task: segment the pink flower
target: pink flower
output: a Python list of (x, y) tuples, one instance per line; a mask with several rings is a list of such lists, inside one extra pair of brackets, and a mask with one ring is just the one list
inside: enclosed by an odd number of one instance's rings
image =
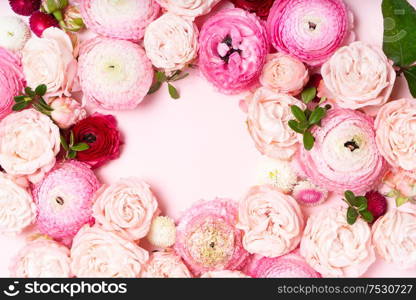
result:
[(37, 226), (41, 232), (65, 243), (70, 244), (73, 237), (83, 225), (91, 221), (93, 198), (93, 194), (99, 187), (99, 183), (94, 174), (86, 164), (76, 161), (68, 161), (59, 164), (39, 183), (33, 187), (32, 193), (38, 209)]
[(396, 170), (392, 170), (385, 176), (383, 180), (386, 185), (393, 189), (393, 195), (400, 198), (400, 197), (404, 200), (409, 200), (414, 203), (416, 200), (416, 173), (405, 171), (401, 169)]
[(200, 45), (199, 49), (199, 66), (205, 78), (222, 92), (229, 94), (235, 94), (246, 90), (252, 86), (257, 82), (264, 64), (269, 46), (266, 32), (261, 21), (256, 16), (241, 9), (231, 9), (225, 10), (209, 18), (204, 24), (201, 30), (199, 41)]
[(243, 267), (249, 254), (244, 249), (241, 243), (242, 237), (242, 232), (235, 227), (237, 220), (237, 204), (231, 200), (218, 198), (212, 201), (202, 201), (193, 205), (181, 218), (177, 227), (177, 236), (175, 245), (175, 249), (195, 275), (210, 271), (227, 269), (230, 270), (237, 270)]
[(160, 6), (153, 0), (147, 0), (111, 1), (107, 0), (103, 1), (99, 0), (84, 0), (80, 2), (80, 7), (83, 20), (86, 24), (87, 28), (101, 35), (108, 37), (136, 41), (140, 40), (143, 37), (146, 26), (159, 16)]
[(105, 109), (116, 110), (133, 109), (141, 102), (148, 92), (153, 80), (153, 72), (152, 65), (141, 46), (132, 42), (114, 39), (96, 37), (87, 41), (81, 45), (79, 61), (79, 75), (81, 87), (84, 94), (84, 101), (93, 103)]
[(19, 58), (4, 48), (0, 47), (0, 120), (12, 112), (12, 107), (14, 103), (14, 97), (20, 94), (25, 85), (25, 82), (21, 63)]
[(415, 123), (416, 113), (416, 103), (414, 99), (399, 99), (401, 100), (392, 101), (382, 106), (378, 113), (375, 121), (376, 139), (379, 150), (384, 157), (392, 166), (412, 172), (416, 172), (416, 147), (415, 149), (416, 139)]
[(71, 250), (71, 269), (74, 275), (78, 277), (98, 277), (102, 278), (111, 277), (119, 277), (123, 278), (130, 277), (139, 277), (144, 265), (149, 257), (148, 252), (133, 242), (122, 238), (114, 232), (107, 231), (97, 226), (90, 227), (89, 225), (85, 225), (77, 234), (74, 239)]
[(70, 264), (69, 249), (52, 240), (41, 238), (35, 240), (28, 243), (20, 250), (10, 266), (10, 273), (12, 277), (34, 278), (55, 277), (71, 277)]
[(149, 260), (144, 267), (141, 277), (148, 278), (191, 278), (192, 276), (190, 272), (179, 256), (177, 256), (173, 251), (168, 251), (166, 252), (155, 252), (151, 255)]
[(300, 181), (294, 186), (292, 195), (300, 205), (307, 206), (314, 206), (318, 205), (322, 203), (327, 199), (328, 195), (328, 191), (317, 186), (313, 184), (308, 181)]
[(346, 190), (351, 190), (358, 195), (362, 194), (377, 187), (387, 170), (387, 164), (377, 149), (372, 119), (360, 112), (351, 110), (334, 108), (329, 110), (320, 127), (316, 126), (312, 129), (312, 133), (315, 138), (315, 144), (311, 151), (307, 151), (302, 147), (298, 157), (298, 161), (300, 168), (312, 183), (330, 191), (342, 193)]
[(60, 128), (65, 129), (69, 128), (80, 120), (85, 118), (87, 113), (75, 99), (67, 97), (59, 97), (51, 101), (50, 105), (53, 110), (51, 113), (51, 117)]
[(284, 194), (275, 188), (269, 185), (253, 186), (240, 202), (237, 228), (244, 230), (243, 245), (248, 252), (258, 254), (269, 257), (277, 257), (288, 253), (296, 248), (299, 244), (304, 226), (303, 216), (299, 206), (296, 201), (291, 196)]
[(137, 240), (147, 235), (149, 231), (152, 220), (159, 213), (157, 200), (152, 192), (149, 185), (139, 179), (131, 177), (131, 178), (122, 179), (115, 183), (110, 185), (103, 185), (95, 194), (93, 210), (93, 216), (98, 223), (102, 225), (103, 229), (116, 232), (125, 237), (133, 240)]
[(285, 94), (296, 95), (300, 93), (309, 80), (309, 74), (308, 70), (302, 62), (292, 56), (282, 53), (275, 53), (267, 55), (267, 60), (260, 77), (260, 83), (264, 86), (276, 92)]
[(214, 6), (222, 0), (156, 0), (161, 6), (169, 12), (174, 14), (192, 19), (196, 18), (195, 17), (209, 13)]
[(0, 164), (7, 173), (14, 176), (24, 177), (35, 183), (41, 180), (46, 172), (47, 172), (54, 166), (56, 159), (55, 157), (58, 153), (60, 149), (60, 138), (59, 129), (52, 121), (49, 117), (33, 109), (28, 109), (23, 111), (10, 114), (0, 122)]
[(293, 119), (290, 106), (296, 105), (303, 109), (307, 107), (302, 102), (291, 96), (284, 94), (279, 94), (266, 88), (259, 88), (247, 100), (248, 111), (247, 122), (249, 131), (255, 143), (257, 149), (263, 154), (269, 157), (276, 159), (290, 160), (297, 151), (302, 136), (292, 130), (288, 125), (288, 121)]
[(200, 276), (200, 278), (250, 278), (250, 276), (248, 276), (245, 274), (239, 271), (222, 270), (220, 271), (210, 271), (205, 273)]
[(352, 26), (352, 18), (342, 0), (313, 0), (309, 1), (297, 0), (280, 0), (275, 2), (270, 11), (267, 21), (267, 26), (271, 41), (274, 47), (278, 50), (292, 55), (311, 66), (316, 66), (321, 64), (327, 60), (342, 44), (347, 37)]

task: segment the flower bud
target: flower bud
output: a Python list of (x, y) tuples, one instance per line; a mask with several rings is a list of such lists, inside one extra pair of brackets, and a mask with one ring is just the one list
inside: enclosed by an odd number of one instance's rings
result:
[(50, 105), (53, 110), (51, 113), (51, 117), (58, 126), (63, 129), (66, 129), (73, 125), (80, 120), (86, 118), (86, 112), (77, 101), (71, 98), (67, 97), (61, 97), (53, 100)]
[(65, 25), (64, 28), (66, 30), (76, 32), (86, 27), (83, 21), (82, 16), (80, 12), (79, 7), (70, 5), (64, 10), (64, 14), (63, 16)]
[(66, 8), (68, 5), (68, 0), (42, 0), (41, 9), (44, 12), (49, 14), (53, 14), (56, 19), (60, 22), (63, 20), (62, 14), (62, 10)]

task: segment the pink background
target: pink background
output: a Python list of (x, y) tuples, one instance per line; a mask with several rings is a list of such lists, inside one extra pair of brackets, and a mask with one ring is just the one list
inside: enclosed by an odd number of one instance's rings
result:
[[(217, 197), (228, 197), (238, 200), (255, 181), (254, 174), (259, 155), (246, 129), (245, 114), (238, 108), (238, 102), (243, 96), (228, 96), (218, 93), (199, 75), (197, 70), (193, 70), (191, 76), (176, 83), (182, 95), (179, 100), (173, 100), (168, 96), (166, 85), (154, 95), (150, 96), (134, 111), (120, 112), (109, 112), (116, 116), (125, 138), (125, 145), (121, 157), (98, 170), (98, 175), (102, 182), (109, 183), (121, 177), (137, 176), (147, 181), (152, 187), (158, 197), (163, 213), (176, 218), (194, 202), (200, 199), (211, 199)], [(357, 39), (381, 46), (383, 33), (382, 26), (381, 0), (345, 0), (353, 12), (355, 19), (355, 30)], [(8, 268), (10, 260), (24, 242), (26, 234), (15, 237), (0, 236), (0, 278), (9, 276)], [(365, 277), (416, 277), (416, 270), (401, 270), (378, 259), (376, 263), (365, 273)], [(406, 97), (410, 96), (404, 78), (399, 78), (392, 98)], [(0, 15), (12, 14), (6, 0), (0, 0)], [(333, 198), (325, 204), (311, 210), (305, 210), (306, 215), (314, 210), (323, 209), (327, 205), (337, 204), (341, 200)], [(410, 3), (416, 6), (416, 0), (409, 0)]]

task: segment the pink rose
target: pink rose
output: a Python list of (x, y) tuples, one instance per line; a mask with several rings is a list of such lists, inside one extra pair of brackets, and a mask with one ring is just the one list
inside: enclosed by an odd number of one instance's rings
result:
[(392, 170), (385, 176), (383, 180), (385, 184), (393, 190), (393, 196), (404, 198), (401, 200), (406, 200), (415, 203), (416, 199), (416, 173), (405, 171), (401, 169), (397, 170)]
[(247, 251), (269, 257), (277, 257), (288, 253), (296, 248), (299, 244), (304, 226), (303, 216), (299, 206), (294, 198), (288, 195), (284, 194), (270, 185), (253, 186), (239, 204), (239, 217), (237, 228), (244, 230), (243, 245)]
[(48, 172), (54, 165), (56, 160), (55, 156), (57, 155), (60, 149), (60, 136), (59, 129), (52, 121), (49, 117), (33, 109), (28, 109), (23, 111), (10, 114), (0, 122), (0, 164), (9, 175), (27, 177), (31, 182), (35, 183), (41, 180), (46, 172)]
[(290, 160), (297, 151), (302, 136), (292, 130), (288, 125), (288, 121), (293, 119), (290, 106), (296, 105), (303, 109), (307, 107), (302, 102), (291, 96), (274, 92), (266, 88), (259, 88), (256, 92), (247, 99), (248, 112), (247, 121), (249, 131), (255, 143), (257, 149), (263, 154), (269, 157), (277, 159)]
[(209, 13), (214, 6), (222, 0), (156, 0), (161, 6), (169, 12), (177, 15), (187, 17), (193, 19), (198, 16), (203, 15)]
[(260, 83), (264, 86), (276, 92), (294, 95), (299, 94), (307, 83), (309, 79), (309, 74), (308, 70), (303, 63), (296, 58), (283, 53), (274, 53), (267, 56), (266, 64), (264, 65), (262, 73), (260, 77)]
[(191, 278), (192, 276), (190, 272), (179, 256), (177, 256), (174, 252), (169, 251), (165, 252), (156, 252), (152, 253), (148, 262), (147, 262), (141, 275), (141, 277), (148, 278)]
[(245, 274), (239, 271), (222, 270), (220, 271), (210, 271), (205, 273), (200, 276), (200, 278), (250, 278), (250, 276), (248, 276)]
[(98, 223), (105, 229), (110, 231), (114, 231), (125, 237), (133, 240), (137, 240), (147, 235), (149, 231), (153, 218), (158, 214), (158, 203), (148, 184), (136, 178), (130, 178), (122, 179), (115, 183), (110, 185), (104, 185), (96, 192), (93, 209), (93, 215)]
[(51, 113), (51, 117), (60, 128), (65, 129), (69, 128), (80, 120), (85, 118), (87, 114), (85, 110), (81, 106), (75, 99), (67, 97), (60, 97), (53, 100), (50, 105), (53, 110)]

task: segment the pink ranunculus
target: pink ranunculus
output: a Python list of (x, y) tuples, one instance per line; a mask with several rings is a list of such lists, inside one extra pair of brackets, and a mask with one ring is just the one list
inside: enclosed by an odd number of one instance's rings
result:
[(253, 186), (240, 202), (237, 228), (244, 230), (243, 245), (248, 252), (262, 255), (268, 257), (277, 257), (288, 253), (295, 249), (299, 244), (304, 226), (303, 216), (300, 208), (296, 200), (273, 187), (269, 185)]
[(12, 113), (0, 122), (0, 164), (7, 174), (19, 177), (24, 177), (35, 183), (41, 180), (46, 172), (48, 172), (54, 165), (56, 161), (55, 157), (58, 153), (60, 149), (60, 136), (59, 129), (52, 121), (49, 117), (33, 109), (28, 109), (23, 111)]
[(157, 200), (151, 190), (149, 185), (139, 179), (131, 177), (131, 178), (120, 179), (118, 182), (108, 185), (103, 185), (96, 193), (94, 199), (93, 212), (93, 216), (97, 222), (105, 229), (110, 231), (114, 231), (129, 239), (137, 240), (147, 235), (149, 231), (151, 223), (155, 216), (159, 213)]
[(81, 87), (84, 95), (84, 101), (93, 103), (105, 109), (116, 110), (134, 109), (143, 99), (147, 94), (152, 83), (153, 79), (153, 71), (151, 62), (146, 56), (145, 52), (142, 47), (129, 41), (108, 38), (96, 37), (85, 42), (81, 46), (79, 61), (79, 75)]
[(225, 10), (210, 17), (204, 24), (201, 30), (199, 41), (200, 45), (199, 50), (199, 66), (205, 78), (223, 93), (232, 94), (238, 93), (248, 89), (257, 83), (266, 59), (269, 46), (266, 31), (261, 21), (254, 15), (237, 8)]
[(189, 18), (194, 19), (195, 17), (209, 13), (214, 6), (222, 0), (156, 0), (162, 7), (170, 13)]
[(219, 271), (210, 271), (205, 273), (200, 276), (200, 278), (249, 278), (251, 277), (247, 275), (240, 271), (221, 270)]
[(282, 53), (275, 53), (267, 55), (267, 60), (260, 77), (260, 83), (264, 86), (276, 92), (285, 94), (296, 95), (300, 93), (309, 80), (309, 74), (308, 70), (302, 62), (292, 56)]
[(307, 107), (302, 102), (291, 96), (274, 92), (266, 88), (259, 88), (252, 95), (247, 98), (248, 113), (247, 120), (248, 128), (257, 148), (262, 154), (275, 159), (290, 160), (297, 151), (301, 140), (302, 136), (291, 129), (288, 124), (288, 121), (294, 118), (291, 112), (290, 106), (296, 105), (303, 109)]
[(300, 253), (305, 259), (307, 263), (324, 277), (358, 277), (364, 274), (369, 267), (375, 260), (375, 254), (371, 239), (371, 230), (368, 224), (360, 218), (352, 225), (347, 224), (347, 209), (342, 207), (331, 207), (333, 208), (324, 209), (310, 216), (306, 225), (301, 242)]
[(180, 219), (177, 228), (177, 235), (176, 242), (174, 247), (176, 252), (180, 255), (191, 271), (197, 276), (204, 272), (228, 269), (229, 270), (240, 270), (244, 265), (249, 255), (244, 249), (242, 245), (242, 231), (236, 228), (238, 209), (236, 204), (233, 200), (217, 198), (211, 201), (202, 201), (195, 204), (189, 209), (185, 213)]
[(159, 16), (160, 7), (155, 0), (133, 0), (123, 1), (101, 0), (84, 0), (80, 2), (80, 7), (83, 20), (87, 28), (103, 36), (134, 41), (138, 41), (143, 37), (146, 26)]
[(349, 35), (350, 30), (352, 27), (352, 16), (347, 9), (343, 0), (280, 0), (275, 2), (270, 11), (267, 21), (267, 27), (272, 44), (278, 50), (292, 55), (309, 65), (314, 66), (321, 65), (339, 48)]
[(96, 225), (92, 227), (88, 225), (84, 225), (74, 238), (71, 250), (71, 270), (76, 277), (98, 277), (102, 278), (113, 277), (127, 278), (128, 277), (139, 277), (144, 265), (150, 256), (147, 251), (140, 247), (132, 241), (124, 239), (117, 234), (113, 232), (105, 230)]
[(297, 161), (301, 170), (309, 179), (312, 183), (330, 191), (342, 193), (346, 190), (351, 190), (358, 195), (362, 195), (366, 192), (376, 188), (380, 183), (387, 170), (387, 163), (379, 152), (376, 144), (372, 118), (360, 112), (347, 109), (332, 108), (328, 111), (326, 116), (322, 121), (321, 126), (316, 126), (312, 129), (312, 133), (315, 139), (315, 143), (312, 150), (308, 151), (302, 147), (298, 154)]
[(192, 278), (192, 275), (188, 269), (179, 256), (177, 256), (174, 252), (170, 251), (164, 252), (156, 252), (152, 253), (149, 260), (144, 267), (141, 277), (148, 278)]
[(69, 97), (59, 97), (54, 99), (53, 99), (50, 105), (53, 110), (51, 113), (51, 117), (60, 128), (65, 129), (69, 128), (77, 122), (85, 118), (87, 114), (84, 108), (82, 108), (80, 103), (74, 99)]
[(12, 107), (14, 103), (14, 97), (19, 95), (25, 86), (25, 82), (21, 62), (19, 57), (5, 49), (0, 46), (0, 120), (2, 119), (12, 112)]
[(416, 173), (416, 129), (416, 103), (414, 99), (399, 99), (401, 100), (392, 101), (382, 106), (378, 113), (375, 121), (376, 139), (379, 150), (385, 158), (392, 166)]

